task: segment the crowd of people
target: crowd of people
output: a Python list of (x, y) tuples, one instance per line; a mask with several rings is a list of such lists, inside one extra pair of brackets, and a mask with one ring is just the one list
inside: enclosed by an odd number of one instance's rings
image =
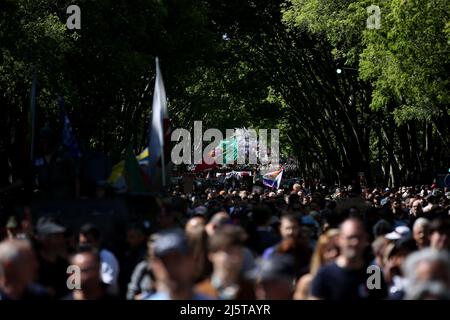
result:
[(122, 252), (104, 246), (100, 227), (89, 222), (74, 232), (69, 232), (63, 223), (50, 217), (41, 217), (36, 221), (11, 217), (5, 226), (7, 232), (0, 244), (0, 300), (35, 299), (95, 300), (102, 299), (155, 300), (188, 300), (321, 299), (337, 300), (382, 299), (450, 299), (450, 192), (436, 186), (412, 186), (393, 189), (363, 188), (357, 184), (345, 187), (326, 187), (319, 183), (309, 184), (301, 180), (287, 188), (252, 192), (236, 183), (229, 189), (204, 188), (187, 195), (180, 186), (172, 189), (170, 196), (157, 199), (157, 226), (150, 232), (143, 221), (132, 220), (125, 228), (126, 249)]
[[(189, 192), (181, 179), (169, 189), (169, 193), (152, 196), (144, 210), (154, 214), (151, 223), (143, 217), (131, 216), (126, 226), (111, 237), (124, 240), (123, 247), (112, 246), (104, 232), (108, 225), (96, 225), (94, 218), (75, 229), (65, 221), (44, 213), (37, 215), (29, 205), (24, 206), (22, 214), (18, 215), (0, 198), (0, 300), (54, 299), (75, 300), (121, 299), (134, 300), (191, 299), (195, 300), (314, 299), (344, 300), (373, 299), (450, 299), (450, 191), (433, 185), (405, 186), (393, 189), (363, 187), (356, 181), (347, 186), (325, 186), (318, 180), (286, 179), (279, 189), (264, 188), (251, 177), (232, 174), (219, 183), (215, 178), (193, 180)], [(70, 154), (59, 148), (54, 133), (47, 129), (40, 131), (36, 156), (31, 167), (12, 186), (28, 189), (24, 202), (34, 197), (59, 204), (69, 199), (91, 196), (97, 198), (116, 197), (103, 185), (82, 183), (80, 167)]]

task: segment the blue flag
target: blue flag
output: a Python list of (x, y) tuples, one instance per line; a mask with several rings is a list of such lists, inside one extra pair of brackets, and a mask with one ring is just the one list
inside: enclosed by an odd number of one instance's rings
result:
[(81, 151), (77, 142), (71, 126), (69, 118), (65, 110), (64, 106), (64, 102), (63, 98), (59, 98), (59, 103), (61, 115), (63, 122), (63, 136), (62, 138), (63, 146), (67, 148), (73, 158), (80, 158), (81, 156)]

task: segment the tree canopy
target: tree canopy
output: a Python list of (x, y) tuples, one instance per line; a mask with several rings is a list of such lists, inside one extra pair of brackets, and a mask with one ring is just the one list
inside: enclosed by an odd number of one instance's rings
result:
[(42, 0), (0, 0), (0, 123), (1, 185), (7, 184), (7, 176), (17, 174), (26, 159), (31, 77), (36, 74), (38, 81), (37, 128), (47, 124), (59, 131), (60, 125), (56, 98), (63, 95), (77, 138), (85, 150), (106, 153), (115, 160), (122, 158), (130, 141), (136, 152), (146, 147), (153, 90), (154, 58), (159, 55), (168, 98), (172, 128), (191, 128), (195, 120), (202, 120), (205, 127), (222, 129), (241, 127), (280, 128), (282, 154), (298, 158), (303, 176), (319, 176), (330, 182), (345, 182), (355, 178), (358, 172), (364, 172), (369, 181), (394, 184), (427, 180), (446, 168), (450, 160), (448, 54), (450, 29), (449, 8), (444, 0), (405, 1), (385, 0), (377, 2), (381, 13), (381, 29), (367, 29), (370, 1), (318, 0), (203, 0), (77, 1), (81, 11), (81, 30), (69, 30), (66, 26), (68, 1)]

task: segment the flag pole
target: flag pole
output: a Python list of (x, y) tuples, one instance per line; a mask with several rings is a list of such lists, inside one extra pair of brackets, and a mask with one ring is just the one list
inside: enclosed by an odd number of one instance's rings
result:
[[(162, 179), (162, 185), (164, 189), (166, 186), (166, 177), (165, 166), (164, 147), (164, 133), (165, 135), (164, 129), (164, 125), (163, 125), (161, 129), (162, 130), (161, 135), (161, 141), (160, 145), (161, 153), (161, 159)], [(161, 73), (159, 63), (159, 57), (156, 57), (156, 68), (157, 70), (156, 81), (158, 81), (158, 78), (161, 77)], [(161, 119), (163, 122), (164, 124), (164, 119), (165, 118)]]
[(31, 161), (33, 161), (34, 155), (34, 150), (35, 130), (35, 119), (36, 99), (36, 84), (37, 80), (36, 71), (33, 67), (32, 89), (31, 90), (30, 110), (31, 130), (31, 138), (30, 155)]
[(162, 185), (164, 189), (166, 186), (166, 179), (165, 164), (164, 149), (164, 145), (163, 147), (164, 141), (161, 145), (161, 159), (162, 177)]

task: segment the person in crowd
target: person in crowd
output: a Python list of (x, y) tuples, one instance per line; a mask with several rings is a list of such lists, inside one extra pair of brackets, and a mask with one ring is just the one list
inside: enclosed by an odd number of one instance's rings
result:
[(195, 215), (189, 219), (186, 223), (185, 227), (185, 231), (187, 234), (194, 233), (198, 232), (199, 230), (207, 232), (206, 231), (206, 220), (204, 216), (202, 215)]
[(69, 264), (67, 260), (66, 245), (64, 234), (65, 234), (66, 228), (58, 223), (53, 218), (43, 217), (38, 220), (36, 228), (36, 245), (39, 268), (37, 282), (49, 290), (50, 295), (54, 298), (60, 298), (67, 293), (68, 289), (66, 285), (67, 275), (67, 268)]
[(387, 245), (384, 251), (384, 261), (382, 271), (388, 290), (389, 299), (398, 300), (402, 299), (404, 294), (405, 278), (401, 268), (407, 256), (416, 251), (417, 251), (417, 246), (415, 240), (409, 236), (405, 238), (401, 238)]
[(127, 290), (126, 297), (127, 300), (141, 300), (150, 296), (156, 292), (156, 286), (155, 277), (152, 271), (150, 262), (154, 255), (154, 243), (159, 234), (155, 233), (149, 237), (147, 244), (147, 255), (145, 259), (137, 265), (133, 271)]
[(79, 236), (79, 246), (90, 246), (97, 250), (99, 254), (101, 264), (101, 277), (103, 282), (108, 285), (108, 293), (112, 295), (119, 295), (119, 284), (118, 279), (120, 270), (119, 263), (115, 255), (110, 251), (102, 247), (101, 242), (101, 233), (99, 228), (95, 225), (91, 223), (88, 223), (83, 225), (80, 229)]
[[(205, 231), (210, 239), (221, 227), (232, 224), (230, 217), (227, 213), (223, 211), (219, 211), (213, 215), (205, 227)], [(244, 264), (242, 272), (245, 273), (253, 269), (255, 263), (253, 254), (250, 249), (245, 245), (243, 249), (244, 253)]]
[(385, 253), (385, 252), (387, 245), (391, 242), (383, 235), (379, 235), (372, 243), (372, 252), (374, 256), (374, 260), (372, 261), (372, 265), (378, 266), (382, 271), (384, 267)]
[(425, 248), (429, 246), (429, 222), (426, 218), (420, 217), (414, 222), (413, 229), (413, 237), (416, 242), (417, 246), (420, 250)]
[(403, 266), (403, 271), (407, 280), (407, 284), (405, 288), (405, 294), (404, 299), (409, 300), (420, 300), (431, 299), (450, 300), (450, 257), (447, 251), (432, 249), (434, 248), (426, 248), (409, 255)]
[(336, 259), (339, 254), (339, 250), (337, 240), (339, 233), (338, 229), (329, 229), (328, 231), (320, 236), (318, 241), (314, 252), (312, 256), (310, 266), (309, 273), (302, 276), (297, 283), (296, 290), (295, 289), (294, 299), (301, 300), (305, 300), (309, 298), (310, 294), (310, 289), (311, 283), (315, 276), (318, 270), (323, 266), (332, 262)]
[(194, 262), (197, 267), (195, 271), (195, 275), (194, 280), (195, 283), (202, 281), (210, 275), (212, 268), (211, 264), (208, 258), (208, 249), (207, 251), (208, 236), (205, 229), (205, 222), (203, 217), (195, 216), (190, 219), (186, 222), (185, 230), (189, 245), (191, 249)]
[(253, 225), (254, 229), (249, 233), (249, 245), (252, 250), (259, 254), (263, 254), (264, 250), (276, 244), (279, 240), (275, 233), (270, 226), (270, 219), (272, 212), (268, 205), (265, 205), (256, 207), (252, 210), (252, 217)]
[(404, 210), (402, 200), (399, 198), (395, 198), (392, 203), (391, 208), (392, 216), (392, 220), (394, 227), (402, 225), (408, 225), (409, 222), (408, 217), (408, 212)]
[(161, 230), (167, 230), (175, 228), (180, 228), (178, 221), (179, 213), (172, 199), (164, 199), (161, 204), (159, 214), (158, 212), (157, 219), (157, 223), (160, 231)]
[(291, 300), (293, 296), (295, 277), (295, 262), (291, 256), (280, 254), (275, 254), (269, 258), (261, 261), (261, 264), (256, 272), (255, 296), (257, 300)]
[(20, 233), (20, 229), (18, 224), (17, 219), (15, 216), (11, 216), (8, 220), (6, 226), (6, 235), (8, 239), (14, 239), (18, 237)]
[[(280, 217), (280, 225), (279, 229), (281, 237), (281, 240), (292, 239), (298, 239), (300, 232), (300, 224), (298, 218), (292, 214), (287, 214)], [(265, 250), (262, 255), (263, 259), (268, 258), (275, 252), (277, 245), (273, 245)]]
[(291, 194), (292, 193), (298, 194), (298, 192), (300, 192), (302, 187), (301, 186), (301, 185), (297, 183), (296, 182), (293, 186)]
[[(70, 259), (71, 266), (75, 267), (73, 275), (74, 279), (67, 279), (74, 287), (66, 296), (61, 299), (66, 300), (116, 300), (118, 297), (108, 294), (107, 285), (102, 281), (101, 270), (101, 261), (97, 249), (87, 245), (80, 247), (79, 251)], [(79, 279), (75, 278), (78, 274), (79, 271)], [(75, 282), (79, 280), (79, 285)]]
[[(367, 187), (361, 188), (355, 180), (346, 185), (325, 185), (316, 179), (291, 179), (277, 190), (260, 187), (256, 178), (253, 186), (237, 179), (218, 181), (209, 178), (202, 180), (198, 172), (192, 193), (184, 193), (181, 184), (167, 188), (170, 198), (155, 197), (158, 205), (148, 210), (161, 209), (144, 229), (133, 223), (122, 229), (124, 233), (105, 234), (102, 240), (98, 228), (90, 223), (78, 233), (71, 215), (61, 215), (64, 226), (51, 218), (38, 219), (34, 234), (31, 216), (17, 211), (9, 221), (12, 211), (3, 216), (3, 206), (0, 202), (0, 236), (16, 240), (21, 237), (35, 240), (36, 264), (35, 281), (26, 280), (25, 294), (16, 293), (7, 285), (15, 275), (7, 267), (3, 273), (6, 285), (1, 288), (3, 299), (26, 299), (35, 296), (37, 291), (47, 292), (53, 298), (108, 299), (115, 296), (132, 300), (155, 299), (213, 298), (224, 299), (328, 299), (335, 300), (425, 298), (445, 298), (440, 292), (446, 288), (437, 268), (424, 257), (427, 277), (423, 275), (424, 263), (418, 263), (416, 270), (421, 276), (407, 275), (404, 267), (408, 258), (417, 252), (432, 249), (441, 254), (449, 253), (449, 211), (450, 195), (447, 189), (435, 186)], [(63, 174), (61, 167), (74, 160), (66, 161), (64, 153), (60, 154), (51, 134), (42, 132), (42, 149), (37, 151), (38, 188), (45, 199), (53, 205), (76, 194), (72, 177), (75, 169), (69, 165), (66, 177), (58, 180)], [(100, 259), (100, 287), (93, 272), (83, 275), (92, 288), (92, 293), (74, 291), (67, 295), (67, 269), (69, 261), (90, 271), (96, 263), (95, 255)], [(114, 254), (100, 244), (115, 243)], [(35, 217), (49, 215), (37, 206)], [(52, 189), (57, 180), (62, 183), (61, 192)], [(99, 253), (77, 252), (88, 247)], [(146, 246), (147, 230), (154, 232)], [(437, 284), (435, 280), (421, 281), (426, 278), (440, 278)], [(33, 260), (18, 258), (14, 263)], [(410, 279), (418, 285), (407, 286)], [(160, 251), (161, 246), (173, 249)], [(157, 245), (159, 237), (165, 240)], [(290, 174), (285, 171), (283, 179)]]
[(142, 224), (135, 222), (136, 223), (131, 223), (127, 226), (126, 235), (127, 248), (121, 260), (121, 263), (119, 267), (120, 271), (119, 277), (120, 291), (124, 293), (129, 282), (133, 271), (137, 264), (138, 264), (146, 258), (147, 250), (147, 238), (146, 233)]
[(289, 238), (285, 239), (278, 243), (275, 247), (274, 254), (284, 254), (289, 255), (295, 260), (296, 279), (303, 275), (307, 273), (312, 253), (312, 250), (310, 246), (310, 229), (306, 226), (300, 226), (298, 236), (295, 238)]
[(214, 235), (214, 234), (218, 229), (224, 225), (231, 223), (229, 215), (225, 212), (224, 211), (220, 211), (216, 213), (215, 213), (208, 222), (205, 227), (205, 230), (210, 237)]
[(244, 252), (244, 243), (246, 236), (244, 230), (240, 227), (232, 225), (226, 225), (216, 231), (214, 235), (209, 238), (208, 243), (208, 257), (212, 264), (213, 268), (211, 276), (200, 283), (196, 285), (196, 290), (201, 293), (220, 299), (229, 300), (237, 300), (254, 299), (254, 291), (253, 284), (245, 278), (245, 274), (243, 274)]
[(378, 279), (381, 284), (380, 289), (370, 290), (366, 287), (368, 278), (367, 269), (367, 264), (364, 258), (364, 252), (368, 244), (366, 231), (360, 219), (351, 218), (344, 221), (341, 225), (339, 230), (338, 243), (340, 253), (335, 262), (329, 264), (321, 267), (315, 276), (311, 284), (311, 298), (316, 299), (339, 300), (380, 299), (386, 298), (386, 287), (382, 279)]
[(145, 299), (149, 300), (209, 300), (213, 298), (198, 292), (194, 291), (195, 263), (186, 237), (183, 231), (177, 230), (162, 231), (157, 237), (153, 245), (153, 255), (150, 262), (152, 270), (155, 276), (157, 291)]
[(38, 266), (34, 251), (29, 241), (22, 239), (7, 239), (0, 243), (0, 300), (46, 300), (50, 298), (48, 291), (41, 286), (35, 284), (35, 278)]
[(303, 211), (302, 203), (303, 197), (303, 192), (299, 191), (300, 194), (302, 194), (301, 196), (297, 193), (291, 193), (288, 197), (288, 202), (287, 213), (293, 214), (297, 216), (302, 216), (304, 212)]
[(375, 224), (372, 229), (372, 231), (374, 239), (379, 238), (377, 237), (383, 236), (383, 237), (387, 234), (391, 232), (392, 230), (391, 224), (387, 221), (383, 219), (379, 219)]
[(450, 251), (450, 219), (448, 216), (444, 218), (438, 218), (434, 220), (430, 223), (429, 234), (430, 243), (430, 247), (439, 250), (443, 250)]
[(385, 238), (391, 241), (394, 241), (402, 239), (410, 238), (411, 236), (411, 231), (409, 227), (405, 226), (398, 226), (391, 232), (385, 235)]
[(423, 213), (427, 215), (425, 216), (433, 216), (434, 213), (439, 209), (439, 205), (436, 197), (432, 194), (431, 194), (426, 197), (426, 204), (423, 208)]
[(411, 207), (409, 213), (412, 218), (415, 219), (422, 216), (423, 215), (422, 200), (418, 199), (413, 201), (412, 202)]

